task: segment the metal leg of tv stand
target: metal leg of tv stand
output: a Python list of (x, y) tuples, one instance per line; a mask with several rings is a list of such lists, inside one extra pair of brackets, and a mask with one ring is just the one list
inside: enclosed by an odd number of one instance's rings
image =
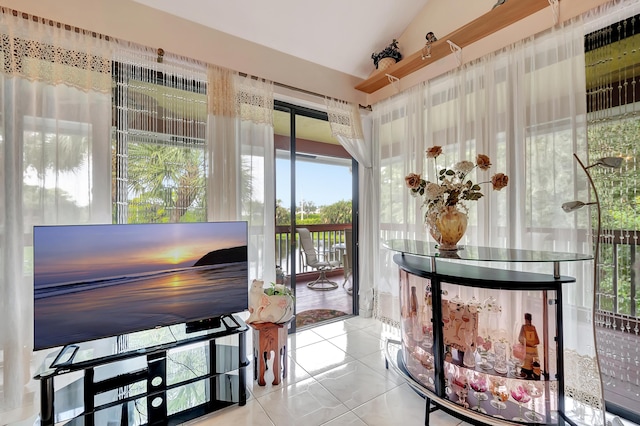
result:
[(92, 390), (94, 385), (95, 374), (94, 368), (89, 368), (84, 371), (84, 409), (87, 414), (84, 416), (83, 421), (85, 426), (94, 426), (95, 422), (94, 413), (95, 406), (95, 402)]
[(246, 377), (246, 366), (242, 366), (246, 363), (245, 357), (246, 351), (246, 333), (240, 333), (238, 336), (238, 348), (240, 360), (239, 361), (240, 365), (239, 366), (239, 405), (242, 406), (246, 405), (247, 398)]
[(41, 398), (40, 417), (41, 426), (54, 426), (54, 380), (53, 376), (46, 377), (48, 378), (41, 379), (40, 384)]

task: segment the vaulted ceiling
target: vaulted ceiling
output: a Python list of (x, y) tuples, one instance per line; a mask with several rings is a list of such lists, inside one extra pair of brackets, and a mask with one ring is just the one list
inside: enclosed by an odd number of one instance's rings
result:
[(249, 0), (235, 1), (211, 0), (134, 0), (139, 3), (255, 43), (361, 78), (366, 78), (373, 70), (371, 54), (382, 50), (395, 38), (399, 38), (412, 21), (430, 0), (330, 0), (312, 1), (290, 0)]

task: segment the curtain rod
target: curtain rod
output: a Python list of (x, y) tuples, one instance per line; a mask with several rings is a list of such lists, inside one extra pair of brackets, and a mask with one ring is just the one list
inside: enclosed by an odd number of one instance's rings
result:
[[(282, 83), (274, 82), (274, 84), (280, 87), (307, 94), (325, 99), (326, 98), (343, 102), (347, 102), (340, 99), (334, 98), (319, 94), (315, 92), (309, 91), (305, 89), (298, 88), (288, 85)], [(367, 110), (372, 111), (371, 105), (365, 106), (361, 104), (358, 104), (359, 108)]]
[(96, 38), (107, 40), (111, 40), (111, 37), (103, 34), (73, 26), (67, 24), (63, 24), (59, 22), (53, 20), (40, 17), (23, 12), (19, 12), (19, 11), (2, 6), (0, 6), (1, 13), (11, 14), (15, 17), (21, 17), (26, 20), (30, 20), (34, 22), (46, 24), (50, 26), (55, 27), (69, 31), (72, 31), (76, 33), (81, 33), (90, 35)]
[[(324, 99), (327, 98), (343, 102), (347, 102), (340, 99), (334, 98), (304, 89), (299, 88), (282, 83), (276, 82), (274, 80), (273, 84), (276, 86), (306, 94)], [(359, 108), (371, 111), (372, 109), (371, 105), (367, 105), (367, 106), (359, 104)], [(248, 74), (240, 72), (238, 74), (243, 77), (247, 77)], [(250, 77), (255, 79), (260, 78), (255, 76)]]

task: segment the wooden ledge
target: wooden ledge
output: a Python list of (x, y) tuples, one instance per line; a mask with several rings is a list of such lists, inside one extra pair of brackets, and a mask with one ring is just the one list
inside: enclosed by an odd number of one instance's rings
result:
[[(431, 57), (423, 60), (421, 50), (407, 56), (402, 60), (384, 70), (375, 71), (369, 78), (357, 85), (354, 89), (370, 94), (390, 84), (390, 80), (387, 75), (400, 79), (452, 53), (449, 41), (462, 48), (480, 40), (545, 8), (550, 6), (549, 0), (508, 0), (504, 4), (495, 8), (433, 43), (431, 47)], [(550, 13), (550, 20), (554, 16)]]

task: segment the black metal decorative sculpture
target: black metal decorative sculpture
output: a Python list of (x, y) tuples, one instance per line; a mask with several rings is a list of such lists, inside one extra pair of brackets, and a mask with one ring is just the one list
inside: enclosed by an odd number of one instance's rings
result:
[(432, 32), (428, 32), (425, 37), (426, 38), (426, 42), (424, 48), (423, 46), (421, 58), (423, 60), (431, 57), (431, 46), (433, 42), (437, 41), (437, 39), (434, 33)]
[(377, 53), (374, 52), (371, 57), (377, 70), (380, 61), (385, 58), (392, 58), (397, 62), (402, 59), (402, 55), (399, 50), (398, 45), (398, 41), (394, 38), (393, 41), (384, 49), (381, 52)]

